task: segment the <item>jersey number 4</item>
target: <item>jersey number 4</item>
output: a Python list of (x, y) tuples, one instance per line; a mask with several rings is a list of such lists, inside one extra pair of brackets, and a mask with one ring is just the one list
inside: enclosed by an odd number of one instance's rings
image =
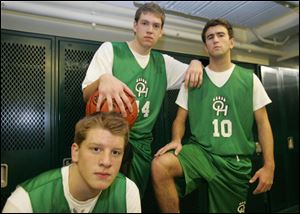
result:
[[(150, 108), (150, 101), (146, 101), (142, 108), (141, 107), (141, 111), (143, 115), (143, 117), (148, 117), (149, 116)], [(138, 107), (138, 111), (140, 111), (139, 108), (139, 101), (137, 100), (136, 102)]]

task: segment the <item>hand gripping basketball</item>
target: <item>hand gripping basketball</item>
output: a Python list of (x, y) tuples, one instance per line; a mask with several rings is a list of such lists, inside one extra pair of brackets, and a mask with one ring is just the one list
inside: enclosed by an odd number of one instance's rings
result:
[[(130, 127), (132, 127), (136, 120), (138, 115), (138, 109), (137, 104), (134, 97), (130, 96), (127, 92), (125, 92), (130, 101), (131, 104), (133, 108), (133, 110), (130, 114), (130, 112), (126, 105), (125, 108), (127, 115), (126, 119)], [(99, 91), (95, 91), (89, 99), (86, 105), (86, 115), (89, 115), (95, 112), (96, 112), (96, 108), (99, 95)], [(101, 103), (100, 107), (100, 111), (103, 112), (108, 112), (109, 110), (108, 104), (106, 99)], [(113, 111), (117, 112), (121, 114), (121, 112), (119, 107), (114, 99), (113, 100)]]

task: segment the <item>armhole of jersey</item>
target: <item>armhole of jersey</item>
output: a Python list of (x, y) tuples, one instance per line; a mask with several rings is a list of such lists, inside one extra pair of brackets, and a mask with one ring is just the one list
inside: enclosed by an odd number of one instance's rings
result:
[(136, 185), (133, 181), (126, 177), (126, 204), (127, 212), (141, 212), (141, 205), (139, 191)]

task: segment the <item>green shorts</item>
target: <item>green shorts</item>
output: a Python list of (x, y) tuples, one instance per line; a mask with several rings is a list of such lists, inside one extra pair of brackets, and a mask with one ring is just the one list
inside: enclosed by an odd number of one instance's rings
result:
[(140, 196), (142, 200), (143, 197), (147, 187), (151, 169), (151, 163), (152, 159), (151, 152), (151, 148), (149, 142), (148, 144), (140, 142), (138, 143), (135, 142), (133, 146), (132, 144), (132, 149), (133, 155), (129, 168), (128, 172), (127, 177), (134, 181), (138, 188), (140, 192)]
[(244, 212), (247, 197), (252, 166), (251, 159), (247, 156), (222, 156), (210, 154), (199, 145), (195, 144), (185, 144), (183, 147), (178, 156), (181, 165), (183, 169), (184, 178), (184, 182), (176, 181), (176, 185), (179, 195), (182, 197), (199, 187), (200, 184), (203, 179), (208, 183), (209, 212)]

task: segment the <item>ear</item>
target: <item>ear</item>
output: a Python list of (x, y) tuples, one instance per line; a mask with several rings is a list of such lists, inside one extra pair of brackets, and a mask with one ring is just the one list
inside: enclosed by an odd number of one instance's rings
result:
[(234, 49), (233, 48), (235, 44), (235, 42), (234, 38), (231, 38), (230, 41), (230, 49)]
[(133, 26), (133, 30), (136, 35), (137, 28), (136, 30), (137, 26), (137, 22), (135, 21), (134, 20)]
[(77, 163), (79, 158), (79, 147), (77, 143), (73, 143), (71, 147), (71, 151), (72, 161), (73, 163)]
[(204, 46), (203, 46), (206, 53), (208, 54), (208, 49), (206, 43), (204, 43)]
[(164, 30), (162, 29), (160, 34), (159, 37), (160, 38), (163, 36), (164, 32)]

